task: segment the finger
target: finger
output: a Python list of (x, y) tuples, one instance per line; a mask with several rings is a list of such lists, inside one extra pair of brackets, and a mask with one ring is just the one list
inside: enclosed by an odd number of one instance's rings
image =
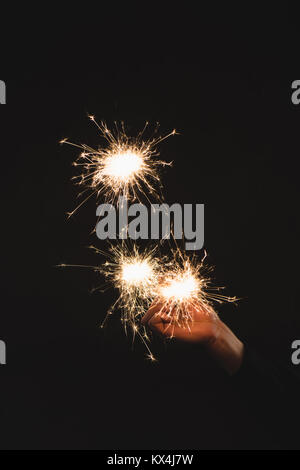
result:
[(172, 321), (172, 317), (168, 314), (161, 312), (163, 313), (158, 313), (159, 316), (163, 323), (171, 323)]
[(161, 311), (163, 305), (160, 303), (154, 303), (156, 304), (152, 304), (148, 311), (146, 313), (142, 318), (141, 320), (141, 324), (144, 325), (150, 322), (150, 321), (155, 315), (157, 313)]
[(162, 335), (163, 337), (171, 339), (171, 338), (182, 339), (186, 339), (187, 332), (183, 330), (183, 328), (174, 324), (175, 323), (157, 323), (153, 325), (152, 329), (156, 331)]
[[(149, 327), (154, 331), (162, 336), (167, 337), (173, 337), (174, 326), (170, 321), (166, 322), (161, 321), (153, 322), (153, 318), (149, 323)], [(158, 318), (160, 318), (159, 315)]]
[(150, 319), (147, 323), (150, 328), (155, 329), (156, 327), (160, 328), (162, 326), (165, 328), (167, 326), (172, 322), (172, 320), (168, 315), (160, 313), (161, 312), (156, 312)]

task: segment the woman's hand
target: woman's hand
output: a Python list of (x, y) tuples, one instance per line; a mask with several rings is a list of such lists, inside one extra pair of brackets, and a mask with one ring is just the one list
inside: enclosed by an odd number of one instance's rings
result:
[(142, 319), (142, 324), (149, 327), (153, 330), (165, 337), (173, 337), (183, 341), (195, 342), (203, 345), (214, 359), (232, 376), (240, 367), (243, 359), (244, 345), (224, 323), (219, 318), (211, 307), (190, 307), (189, 314), (190, 318), (187, 324), (183, 326), (172, 322), (172, 314), (165, 315), (162, 304), (157, 303), (152, 305)]
[(142, 319), (142, 324), (147, 325), (153, 330), (161, 334), (166, 337), (174, 337), (181, 340), (192, 342), (197, 342), (206, 344), (214, 340), (218, 333), (219, 323), (219, 319), (216, 313), (210, 308), (200, 308), (190, 307), (189, 313), (190, 321), (183, 327), (175, 323), (172, 323), (172, 312), (167, 315), (164, 311), (163, 305), (157, 303), (152, 305)]

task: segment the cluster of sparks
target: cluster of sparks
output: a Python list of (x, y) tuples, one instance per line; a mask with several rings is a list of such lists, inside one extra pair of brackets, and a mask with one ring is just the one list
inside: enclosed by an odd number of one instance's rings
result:
[(115, 128), (112, 132), (103, 121), (98, 123), (93, 116), (89, 116), (90, 120), (97, 126), (101, 136), (106, 141), (106, 146), (95, 149), (85, 144), (78, 144), (70, 142), (66, 139), (61, 140), (60, 144), (69, 144), (82, 150), (73, 165), (81, 168), (81, 173), (73, 177), (74, 183), (82, 186), (83, 191), (78, 194), (79, 197), (84, 196), (80, 203), (69, 215), (73, 215), (93, 194), (97, 197), (103, 196), (106, 202), (113, 204), (122, 196), (129, 200), (141, 200), (144, 196), (148, 201), (150, 196), (157, 199), (161, 186), (158, 168), (172, 164), (158, 159), (159, 155), (157, 147), (161, 142), (171, 136), (176, 134), (175, 130), (164, 136), (157, 136), (158, 125), (153, 136), (149, 139), (143, 138), (149, 123), (146, 122), (144, 127), (136, 137), (131, 137), (126, 134), (124, 123), (119, 124), (115, 123)]
[(105, 283), (94, 289), (104, 291), (110, 287), (117, 289), (118, 295), (116, 300), (108, 311), (101, 325), (103, 328), (108, 317), (116, 311), (120, 312), (125, 331), (131, 330), (133, 338), (137, 335), (143, 342), (148, 352), (148, 359), (155, 360), (148, 344), (150, 340), (146, 328), (139, 322), (151, 305), (159, 305), (156, 315), (163, 314), (169, 318), (169, 327), (172, 332), (172, 326), (178, 326), (189, 330), (193, 320), (192, 312), (196, 309), (205, 315), (216, 315), (212, 303), (236, 302), (238, 298), (225, 296), (219, 292), (224, 288), (216, 287), (212, 284), (210, 273), (213, 269), (205, 264), (206, 253), (200, 262), (194, 257), (189, 257), (178, 248), (168, 256), (160, 256), (156, 247), (141, 252), (135, 243), (130, 247), (124, 243), (117, 245), (110, 245), (109, 252), (104, 252), (94, 247), (90, 247), (98, 254), (106, 256), (106, 261), (102, 265), (90, 267), (105, 277)]
[[(193, 318), (191, 313), (195, 308), (208, 315), (216, 315), (213, 306), (213, 302), (235, 302), (237, 298), (221, 295), (220, 288), (213, 287), (210, 274), (211, 268), (206, 267), (205, 254), (201, 261), (195, 257), (189, 257), (178, 248), (171, 249), (168, 256), (159, 255), (157, 247), (140, 251), (135, 243), (130, 246), (122, 241), (110, 247), (106, 253), (91, 246), (97, 253), (106, 256), (106, 261), (98, 266), (80, 266), (94, 269), (104, 277), (105, 283), (93, 290), (105, 290), (111, 286), (118, 290), (117, 299), (110, 308), (101, 326), (103, 327), (108, 317), (116, 311), (120, 312), (125, 331), (131, 330), (134, 339), (136, 334), (141, 338), (148, 352), (148, 358), (155, 360), (148, 345), (149, 337), (146, 329), (140, 321), (151, 305), (159, 306), (156, 315), (163, 314), (168, 316), (170, 325), (175, 325), (189, 329)], [(127, 137), (123, 123), (120, 128), (117, 124), (114, 132), (109, 130), (105, 123), (98, 124), (92, 115), (90, 118), (96, 125), (107, 146), (94, 149), (85, 144), (80, 145), (69, 142), (65, 139), (60, 141), (80, 148), (81, 152), (74, 164), (82, 169), (81, 174), (74, 177), (75, 181), (84, 188), (82, 194), (87, 191), (88, 195), (84, 199), (69, 215), (71, 215), (94, 194), (103, 196), (106, 202), (114, 203), (122, 196), (129, 200), (140, 200), (144, 195), (149, 201), (148, 196), (159, 197), (157, 188), (161, 186), (158, 167), (171, 164), (158, 159), (157, 145), (171, 135), (176, 134), (175, 130), (163, 137), (157, 137), (147, 140), (143, 137), (147, 124), (137, 137)], [(59, 265), (63, 266), (78, 266), (76, 265)]]
[(148, 351), (148, 356), (152, 361), (154, 358), (148, 344), (149, 342), (149, 337), (145, 328), (141, 326), (140, 320), (150, 306), (152, 301), (161, 269), (161, 259), (155, 256), (156, 248), (148, 249), (141, 252), (135, 244), (129, 248), (128, 244), (123, 243), (119, 245), (110, 245), (108, 252), (103, 252), (94, 247), (91, 247), (99, 254), (105, 255), (107, 259), (102, 265), (96, 268), (105, 279), (105, 285), (97, 289), (104, 290), (110, 287), (117, 289), (118, 293), (117, 298), (108, 311), (101, 325), (102, 329), (103, 328), (109, 316), (116, 311), (120, 312), (122, 322), (126, 333), (130, 330), (134, 339), (137, 334)]

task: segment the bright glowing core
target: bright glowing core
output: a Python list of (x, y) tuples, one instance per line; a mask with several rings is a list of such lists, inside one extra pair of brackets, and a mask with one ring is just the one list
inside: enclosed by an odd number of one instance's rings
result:
[(108, 176), (117, 180), (126, 182), (130, 180), (141, 170), (143, 163), (143, 159), (141, 155), (130, 150), (127, 150), (122, 152), (113, 154), (107, 158), (104, 168), (103, 173)]
[(153, 273), (152, 269), (148, 262), (144, 261), (139, 261), (137, 262), (127, 263), (123, 265), (122, 269), (121, 278), (123, 281), (129, 284), (135, 285), (146, 282), (152, 277)]
[(185, 275), (180, 275), (169, 282), (161, 288), (161, 294), (164, 298), (168, 300), (181, 301), (186, 300), (197, 294), (199, 286), (196, 278), (190, 274)]

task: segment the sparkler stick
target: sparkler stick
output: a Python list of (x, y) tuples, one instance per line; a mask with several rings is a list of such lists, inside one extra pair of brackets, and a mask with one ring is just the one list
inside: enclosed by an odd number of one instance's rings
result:
[(147, 122), (141, 132), (135, 137), (130, 137), (126, 134), (124, 123), (119, 126), (115, 122), (115, 129), (111, 131), (104, 122), (97, 123), (93, 115), (88, 117), (97, 126), (101, 136), (106, 142), (106, 147), (99, 147), (95, 149), (85, 144), (77, 144), (70, 142), (66, 139), (62, 139), (60, 143), (75, 146), (82, 151), (73, 165), (81, 168), (82, 172), (78, 175), (72, 178), (76, 184), (83, 187), (83, 191), (78, 196), (82, 196), (85, 192), (89, 193), (76, 208), (68, 214), (70, 218), (92, 195), (103, 196), (106, 202), (113, 203), (123, 196), (129, 200), (139, 200), (145, 196), (149, 202), (148, 194), (157, 199), (161, 185), (159, 167), (168, 166), (172, 164), (158, 159), (159, 154), (157, 147), (161, 142), (171, 136), (176, 134), (175, 130), (164, 136), (156, 136), (158, 126), (153, 137), (149, 139), (144, 138), (145, 131), (148, 126)]

